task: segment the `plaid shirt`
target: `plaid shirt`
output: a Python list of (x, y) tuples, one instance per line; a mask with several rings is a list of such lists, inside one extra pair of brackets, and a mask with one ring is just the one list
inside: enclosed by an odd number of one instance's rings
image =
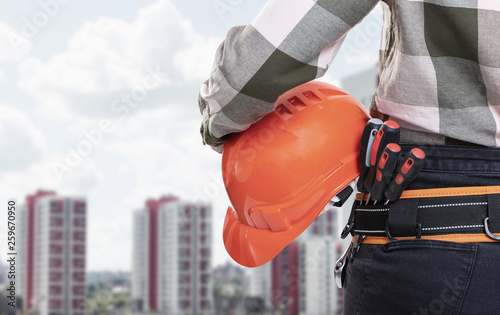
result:
[[(380, 82), (370, 111), (385, 114), (402, 126), (402, 138), (413, 142), (446, 144), (467, 142), (488, 146), (500, 146), (500, 0), (383, 0), (384, 22), (380, 54)], [(379, 0), (270, 0), (251, 25), (232, 28), (218, 50), (210, 79), (203, 84), (200, 91), (199, 106), (203, 116), (201, 130), (204, 142), (220, 153), (227, 134), (244, 130), (272, 110), (279, 95), (296, 86), (321, 76), (326, 72), (348, 31), (365, 17), (377, 4)]]

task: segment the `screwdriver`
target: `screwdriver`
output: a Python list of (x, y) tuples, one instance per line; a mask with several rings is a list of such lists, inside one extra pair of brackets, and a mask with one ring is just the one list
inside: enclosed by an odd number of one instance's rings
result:
[[(379, 159), (388, 143), (398, 143), (400, 135), (399, 125), (393, 121), (386, 121), (381, 127), (377, 134), (372, 146), (370, 164), (370, 168), (367, 176), (364, 182), (364, 188), (369, 192), (371, 191), (374, 181), (377, 167), (376, 166)], [(370, 193), (368, 196), (367, 204), (370, 198)]]
[(395, 143), (389, 143), (385, 148), (379, 160), (377, 165), (377, 169), (374, 183), (372, 188), (370, 192), (372, 198), (376, 200), (376, 202), (381, 201), (385, 198), (384, 191), (387, 187), (393, 178), (394, 172), (397, 166), (401, 149), (399, 145)]
[(380, 119), (372, 118), (367, 123), (364, 129), (361, 139), (360, 156), (359, 156), (361, 168), (360, 176), (357, 183), (357, 187), (358, 191), (362, 193), (361, 200), (361, 204), (364, 200), (365, 194), (369, 192), (364, 189), (363, 184), (368, 174), (370, 166), (370, 154), (374, 140), (378, 131), (383, 123)]
[(386, 204), (390, 201), (391, 203), (399, 199), (403, 191), (417, 176), (421, 170), (424, 164), (425, 154), (421, 149), (417, 148), (413, 148), (408, 154), (404, 156), (402, 165), (398, 169), (396, 175), (389, 185), (385, 191), (385, 196), (387, 199)]

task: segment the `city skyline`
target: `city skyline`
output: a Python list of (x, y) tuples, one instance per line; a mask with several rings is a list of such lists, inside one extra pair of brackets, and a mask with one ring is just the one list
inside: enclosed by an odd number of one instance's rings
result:
[[(215, 50), (231, 26), (249, 23), (267, 1), (199, 1), (194, 3), (177, 0), (150, 0), (131, 2), (90, 0), (85, 2), (54, 0), (43, 1), (45, 5), (27, 0), (21, 0), (9, 4), (8, 10), (0, 10), (0, 82), (3, 89), (0, 99), (0, 187), (4, 205), (7, 198), (14, 198), (20, 204), (26, 194), (41, 189), (55, 190), (64, 195), (85, 197), (88, 202), (88, 270), (130, 270), (131, 236), (127, 234), (132, 228), (131, 212), (141, 207), (144, 199), (172, 193), (185, 200), (211, 202), (214, 214), (213, 231), (214, 265), (230, 260), (223, 246), (222, 237), (223, 216), (229, 204), (220, 175), (220, 156), (202, 144), (198, 129), (201, 119), (197, 105), (198, 88), (209, 75)], [(380, 17), (380, 10), (376, 10), (347, 36), (344, 45), (324, 80), (339, 83), (340, 78), (374, 65), (378, 56)], [(6, 229), (0, 229), (0, 242), (6, 243)], [(6, 252), (0, 249), (0, 260), (6, 261)], [(6, 226), (6, 217), (1, 216), (0, 226)]]

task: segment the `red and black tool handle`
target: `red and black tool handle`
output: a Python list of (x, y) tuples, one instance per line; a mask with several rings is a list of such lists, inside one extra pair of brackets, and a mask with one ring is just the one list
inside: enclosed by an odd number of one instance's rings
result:
[(398, 164), (401, 148), (398, 144), (394, 143), (389, 143), (385, 148), (379, 160), (377, 165), (377, 169), (374, 183), (370, 192), (371, 193), (371, 197), (377, 201), (382, 201), (385, 197), (384, 192), (387, 187), (393, 178), (394, 173)]
[(389, 143), (398, 143), (400, 136), (400, 128), (398, 123), (389, 120), (384, 123), (379, 130), (373, 143), (372, 150), (371, 149), (370, 168), (368, 174), (364, 182), (364, 189), (369, 192), (371, 191), (375, 178), (377, 167), (377, 163), (385, 148)]
[(393, 179), (385, 191), (385, 197), (389, 200), (387, 201), (393, 202), (399, 199), (403, 191), (417, 176), (420, 172), (424, 164), (425, 156), (425, 152), (418, 148), (413, 148), (408, 154), (403, 157), (403, 162), (399, 167)]

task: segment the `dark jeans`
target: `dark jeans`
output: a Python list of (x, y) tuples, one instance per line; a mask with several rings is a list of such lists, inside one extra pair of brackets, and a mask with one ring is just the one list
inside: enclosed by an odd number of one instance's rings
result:
[[(345, 314), (500, 314), (500, 242), (490, 243), (459, 243), (429, 240), (396, 240), (383, 245), (372, 245), (362, 244), (355, 258), (348, 262), (345, 287)], [(442, 146), (419, 146), (427, 153), (425, 166), (418, 178), (409, 188), (416, 189), (467, 186), (489, 186), (500, 185), (500, 149), (476, 147)], [(402, 146), (406, 152), (412, 147)]]

